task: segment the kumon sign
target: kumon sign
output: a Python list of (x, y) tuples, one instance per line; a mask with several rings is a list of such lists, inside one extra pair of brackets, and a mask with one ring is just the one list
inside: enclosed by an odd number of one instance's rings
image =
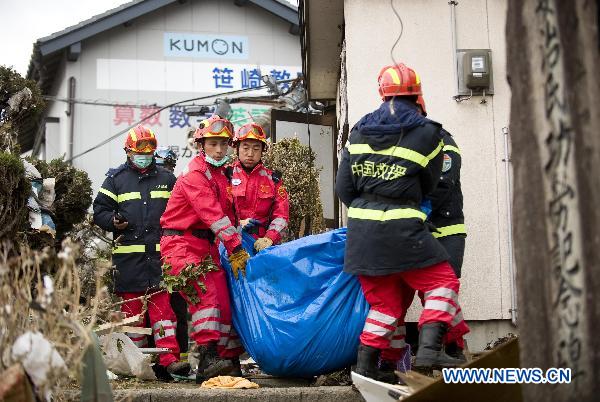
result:
[(243, 36), (215, 35), (180, 33), (164, 33), (164, 56), (169, 57), (215, 58), (248, 59), (249, 53), (248, 38)]

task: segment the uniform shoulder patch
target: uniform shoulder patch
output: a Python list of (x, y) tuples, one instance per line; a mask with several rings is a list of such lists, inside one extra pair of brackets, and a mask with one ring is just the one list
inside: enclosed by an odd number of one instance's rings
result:
[(443, 161), (442, 172), (445, 173), (449, 171), (451, 169), (452, 165), (452, 159), (450, 155), (446, 153), (444, 153), (443, 157)]
[(282, 177), (282, 173), (280, 171), (276, 170), (272, 172), (272, 179), (274, 183), (278, 183), (280, 182)]
[(282, 198), (286, 198), (287, 197), (287, 193), (284, 186), (280, 186), (278, 190), (277, 189), (278, 196)]

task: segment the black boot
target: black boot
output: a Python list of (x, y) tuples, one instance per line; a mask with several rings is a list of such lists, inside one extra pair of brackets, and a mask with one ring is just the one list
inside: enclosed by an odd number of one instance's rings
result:
[(433, 368), (456, 367), (463, 363), (460, 360), (450, 357), (443, 351), (442, 344), (443, 337), (447, 329), (446, 324), (439, 322), (423, 324), (420, 330), (419, 341), (419, 346), (414, 365), (419, 368)]
[(206, 345), (200, 345), (198, 348), (199, 362), (196, 377), (196, 383), (199, 384), (213, 377), (223, 375), (229, 375), (233, 368), (231, 360), (224, 358), (222, 358), (218, 355), (217, 350), (216, 343), (210, 343)]
[(463, 349), (459, 347), (457, 343), (456, 342), (452, 342), (446, 345), (445, 346), (445, 351), (447, 355), (460, 361), (461, 361), (461, 364), (466, 362), (466, 358), (463, 352)]
[(380, 375), (381, 377), (390, 378), (395, 381), (396, 377), (395, 372), (397, 368), (397, 365), (395, 361), (383, 360), (380, 361), (379, 367)]
[(234, 357), (236, 358), (231, 358), (230, 360), (232, 363), (232, 369), (229, 375), (231, 376), (238, 377), (242, 377), (242, 372), (239, 357)]
[(358, 348), (357, 363), (354, 370), (356, 373), (373, 379), (379, 381), (391, 383), (396, 383), (396, 378), (394, 372), (382, 372), (378, 367), (380, 351), (379, 349), (365, 345), (361, 343)]

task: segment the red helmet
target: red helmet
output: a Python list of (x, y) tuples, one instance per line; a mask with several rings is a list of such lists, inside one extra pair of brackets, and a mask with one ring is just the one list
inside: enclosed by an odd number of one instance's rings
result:
[(199, 128), (195, 130), (194, 136), (194, 140), (197, 141), (207, 138), (226, 138), (230, 140), (233, 138), (234, 129), (232, 124), (229, 120), (222, 118), (217, 115), (212, 115), (209, 119), (203, 120), (200, 124)]
[(427, 115), (426, 107), (424, 99), (422, 95), (419, 95), (416, 101), (417, 105), (420, 106), (421, 109), (424, 116), (428, 116)]
[(233, 144), (237, 144), (241, 141), (248, 139), (254, 139), (262, 142), (266, 147), (267, 143), (267, 138), (265, 133), (263, 129), (259, 124), (253, 122), (242, 125), (237, 131), (233, 140)]
[(154, 133), (151, 129), (141, 125), (138, 125), (128, 131), (127, 136), (125, 142), (125, 150), (127, 151), (143, 153), (153, 153), (157, 146), (157, 142), (156, 137)]
[(380, 72), (378, 77), (379, 91), (380, 96), (384, 99), (387, 97), (398, 96), (422, 95), (421, 82), (419, 75), (415, 71), (401, 62), (400, 64), (393, 66), (385, 66)]

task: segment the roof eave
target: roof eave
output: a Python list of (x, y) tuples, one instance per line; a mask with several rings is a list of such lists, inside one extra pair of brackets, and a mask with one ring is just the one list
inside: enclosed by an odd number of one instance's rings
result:
[(79, 27), (71, 28), (38, 40), (40, 50), (42, 57), (62, 49), (117, 26), (125, 23), (140, 16), (156, 10), (177, 1), (178, 0), (148, 0), (135, 3), (130, 6), (109, 14), (103, 17), (93, 17), (89, 20), (82, 22)]

